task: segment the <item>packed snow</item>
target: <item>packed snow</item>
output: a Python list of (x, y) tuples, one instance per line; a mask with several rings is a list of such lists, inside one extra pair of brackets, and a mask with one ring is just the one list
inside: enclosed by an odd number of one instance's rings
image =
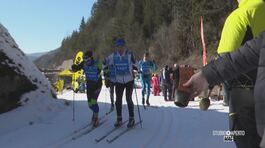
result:
[[(66, 148), (84, 148), (88, 147), (99, 148), (116, 148), (120, 147), (133, 148), (196, 148), (234, 148), (235, 146), (233, 142), (224, 141), (224, 136), (220, 136), (214, 135), (214, 131), (227, 131), (228, 127), (228, 107), (223, 107), (221, 101), (212, 101), (208, 111), (201, 111), (199, 108), (199, 101), (194, 101), (190, 102), (188, 108), (180, 108), (175, 106), (173, 102), (165, 102), (162, 96), (155, 96), (151, 95), (150, 101), (151, 105), (157, 106), (158, 108), (149, 107), (145, 109), (140, 104), (140, 111), (143, 122), (142, 127), (139, 125), (119, 138), (115, 141), (111, 143), (106, 142), (106, 139), (110, 139), (120, 132), (127, 128), (125, 125), (111, 134), (100, 142), (96, 144), (95, 139), (99, 138), (114, 127), (113, 125), (116, 119), (116, 113), (115, 111), (105, 117), (106, 121), (100, 126), (88, 134), (82, 136), (75, 140), (72, 140), (70, 135), (77, 129), (89, 123), (90, 123), (92, 113), (89, 109), (86, 99), (86, 94), (78, 93), (74, 95), (72, 91), (65, 91), (60, 95), (58, 95), (59, 100), (49, 99), (44, 99), (35, 101), (20, 107), (10, 112), (6, 113), (0, 115), (0, 145), (4, 148), (55, 148), (59, 147)], [(100, 107), (100, 116), (103, 116), (110, 108), (109, 90), (103, 87), (98, 100)], [(128, 119), (128, 112), (126, 102), (124, 97), (123, 102), (123, 120)], [(139, 121), (137, 106), (136, 96), (134, 91), (133, 96), (135, 107), (135, 120)], [(137, 88), (137, 95), (139, 103), (141, 102), (141, 90)], [(75, 119), (73, 122), (73, 99), (75, 99), (74, 105), (75, 109)], [(64, 105), (69, 101), (70, 105)]]

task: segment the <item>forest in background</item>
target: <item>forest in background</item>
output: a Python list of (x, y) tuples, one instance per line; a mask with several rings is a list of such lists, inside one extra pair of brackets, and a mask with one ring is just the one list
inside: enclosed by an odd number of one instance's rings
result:
[(76, 53), (81, 50), (84, 51), (90, 49), (95, 50), (95, 57), (102, 59), (110, 53), (115, 50), (114, 41), (118, 38), (124, 38), (128, 46), (135, 54), (138, 59), (141, 59), (144, 52), (148, 51), (152, 57), (158, 64), (159, 68), (165, 64), (171, 64), (183, 60), (192, 56), (202, 56), (202, 48), (200, 34), (200, 15), (204, 20), (204, 35), (208, 53), (216, 54), (216, 50), (224, 22), (229, 13), (236, 7), (236, 0), (149, 0), (97, 0), (93, 6), (91, 13), (91, 17), (87, 20), (82, 18), (79, 29), (73, 31), (71, 35), (66, 37), (62, 40), (61, 47), (39, 58), (35, 62), (39, 68), (54, 68), (61, 64), (64, 60), (73, 59)]

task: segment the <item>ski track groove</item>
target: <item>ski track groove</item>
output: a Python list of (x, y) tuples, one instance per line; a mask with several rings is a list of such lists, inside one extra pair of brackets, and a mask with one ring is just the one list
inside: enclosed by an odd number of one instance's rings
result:
[[(116, 113), (115, 115), (113, 114), (117, 111), (114, 110), (114, 111), (107, 115), (105, 119), (103, 120), (107, 120), (105, 124), (103, 124), (99, 127), (96, 128), (98, 129), (96, 129), (92, 132), (97, 132), (96, 130), (98, 130), (103, 129), (107, 129), (111, 128), (112, 123), (113, 123), (111, 119), (112, 118), (116, 118)], [(94, 133), (95, 134), (89, 134), (91, 133), (87, 134), (86, 134), (80, 137), (78, 137), (80, 138), (74, 141), (77, 141), (83, 138), (89, 139), (89, 142), (91, 139), (91, 142), (95, 142), (95, 140), (94, 140), (97, 135), (98, 137), (98, 135)], [(73, 142), (72, 140), (71, 142)]]
[(161, 118), (157, 118), (158, 122), (157, 121), (159, 130), (156, 130), (151, 138), (149, 138), (149, 139), (143, 146), (143, 148), (150, 147), (155, 143), (151, 143), (154, 141), (156, 141), (160, 139), (158, 136), (159, 135), (164, 132), (163, 131), (162, 129), (164, 128), (162, 128), (166, 121), (165, 122), (166, 118), (166, 115), (165, 117), (166, 112), (163, 108), (163, 106), (161, 106), (160, 111), (159, 111), (161, 115)]
[[(177, 145), (178, 143), (176, 139), (180, 139), (178, 137), (181, 135), (178, 135), (178, 131), (179, 131), (181, 126), (179, 126), (180, 122), (179, 124), (179, 120), (176, 119), (178, 118), (173, 118), (173, 123), (174, 127), (177, 127), (172, 129), (174, 130), (171, 131), (173, 135), (171, 136), (170, 137), (172, 141), (173, 146), (174, 145)], [(172, 111), (173, 116), (177, 114), (174, 113), (177, 111), (175, 109), (173, 110)]]
[(54, 148), (59, 148), (66, 144), (70, 142), (73, 136), (80, 132), (86, 131), (84, 130), (88, 128), (91, 126), (89, 126), (85, 128), (76, 133), (73, 131), (69, 133), (71, 134), (64, 135), (59, 139), (56, 141), (48, 144), (42, 147), (43, 148), (49, 147)]
[[(72, 138), (73, 136), (70, 137), (66, 139), (63, 139), (60, 143), (55, 145), (56, 146), (52, 146), (52, 148), (63, 148), (65, 145), (73, 143), (75, 141), (79, 140), (79, 138), (82, 138), (90, 134), (90, 133), (83, 135), (74, 140), (72, 140)], [(91, 133), (94, 132), (93, 130)], [(84, 130), (83, 130), (81, 131), (86, 131)], [(87, 127), (86, 129), (88, 129)], [(96, 130), (95, 128), (94, 130)]]
[[(152, 114), (156, 119), (155, 118), (156, 125), (156, 129), (160, 129), (154, 131), (152, 136), (149, 139), (148, 136), (142, 146), (139, 147), (146, 148), (153, 147), (155, 144), (155, 148), (156, 146), (159, 148), (164, 147), (167, 142), (173, 140), (174, 142), (174, 137), (171, 135), (175, 135), (174, 133), (178, 131), (172, 127), (172, 123), (174, 126), (177, 122), (175, 121), (178, 119), (173, 118), (173, 112), (176, 111), (172, 108), (173, 109), (168, 109), (171, 111), (166, 110), (164, 106), (158, 106), (160, 107), (156, 109), (150, 108), (149, 107), (146, 111), (144, 108), (139, 108), (141, 109), (148, 112), (148, 110), (154, 110), (151, 112), (159, 112), (159, 116), (162, 118), (157, 118), (157, 114)], [(68, 137), (66, 138), (60, 139), (53, 143), (49, 144), (48, 143), (49, 147), (54, 148), (59, 148), (64, 147), (64, 146), (73, 142), (69, 139), (73, 136), (65, 135)], [(111, 115), (110, 115), (106, 118), (112, 118), (113, 114)], [(92, 136), (90, 135), (84, 135), (81, 137)], [(163, 127), (166, 126), (166, 130), (163, 130)], [(100, 128), (103, 128), (107, 125), (104, 125)], [(147, 113), (147, 115), (151, 114), (152, 113)], [(171, 113), (170, 114), (170, 115), (167, 114)], [(174, 125), (173, 123), (174, 120)], [(114, 132), (115, 133), (118, 131)]]
[[(165, 116), (170, 118), (169, 121), (169, 126), (165, 126), (167, 127), (166, 134), (165, 132), (164, 136), (162, 136), (159, 145), (158, 143), (158, 148), (160, 148), (165, 147), (163, 145), (165, 144), (168, 139), (168, 137), (172, 136), (170, 134), (172, 128), (172, 124), (173, 116), (172, 111), (170, 111), (170, 116)], [(166, 121), (165, 124), (167, 123)]]
[(171, 129), (169, 134), (169, 138), (167, 138), (167, 144), (162, 147), (167, 147), (167, 148), (176, 146), (178, 142), (177, 143), (176, 139), (178, 136), (177, 131), (179, 130), (180, 126), (177, 125), (179, 125), (177, 120), (178, 119), (173, 116), (176, 115), (175, 112), (175, 110), (173, 109), (170, 110), (171, 118)]
[[(152, 140), (153, 142), (156, 137), (158, 132), (159, 134), (161, 130), (157, 130), (153, 133), (152, 137), (147, 140), (148, 141), (144, 143), (142, 147), (143, 148), (147, 148), (151, 143), (152, 145)], [(157, 125), (158, 125), (156, 129), (163, 129), (161, 128), (162, 126), (161, 122), (158, 121), (161, 121), (161, 119), (159, 118), (155, 118), (156, 120)], [(164, 113), (165, 115), (164, 111), (165, 113), (164, 109), (161, 113), (161, 108), (156, 109), (160, 111), (157, 111), (161, 114), (159, 115), (162, 115), (162, 121), (163, 121), (162, 124), (164, 121)], [(156, 114), (153, 114), (153, 117), (156, 117)]]
[[(81, 132), (83, 132), (91, 126), (89, 124), (89, 126), (81, 130), (76, 133), (74, 131), (76, 130), (74, 130), (71, 132), (69, 133), (71, 134), (63, 135), (61, 138), (54, 142), (47, 144), (41, 148), (48, 148), (46, 147), (53, 148), (61, 148), (65, 145), (70, 143), (73, 142), (72, 139), (72, 137)], [(105, 119), (102, 119), (102, 121), (105, 120), (107, 120), (106, 122), (108, 122), (108, 118), (110, 118), (112, 115), (113, 117), (112, 113), (108, 115), (106, 115)], [(84, 135), (78, 138), (84, 137), (83, 136), (87, 136), (86, 134)], [(90, 134), (89, 132), (88, 135)], [(96, 130), (95, 128), (94, 130)]]

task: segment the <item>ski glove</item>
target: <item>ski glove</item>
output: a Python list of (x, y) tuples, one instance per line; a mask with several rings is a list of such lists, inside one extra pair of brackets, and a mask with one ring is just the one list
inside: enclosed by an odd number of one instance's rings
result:
[(71, 66), (72, 71), (76, 72), (77, 70), (78, 72), (78, 66), (74, 64)]

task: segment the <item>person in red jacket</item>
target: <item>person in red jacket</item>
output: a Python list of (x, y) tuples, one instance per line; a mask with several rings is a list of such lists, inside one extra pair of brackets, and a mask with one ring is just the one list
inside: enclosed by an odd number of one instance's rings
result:
[(152, 84), (153, 92), (154, 96), (159, 96), (160, 91), (160, 87), (157, 74), (154, 74), (152, 78)]

